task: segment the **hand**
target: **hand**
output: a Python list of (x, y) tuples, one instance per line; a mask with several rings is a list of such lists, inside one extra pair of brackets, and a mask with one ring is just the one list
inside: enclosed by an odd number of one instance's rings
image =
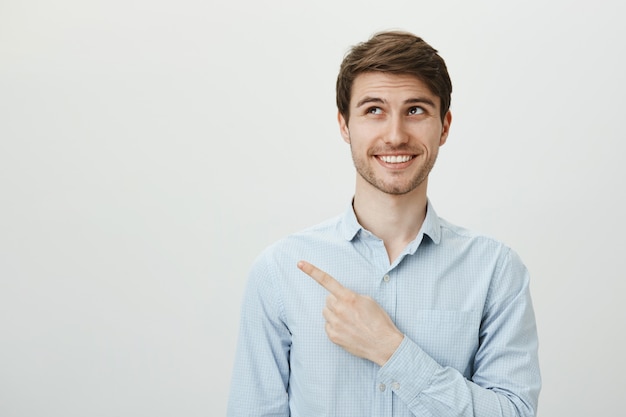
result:
[(330, 292), (323, 313), (326, 323), (326, 332), (330, 340), (355, 356), (361, 357), (383, 366), (392, 355), (405, 337), (397, 328), (383, 308), (370, 297), (356, 293), (344, 287), (331, 276), (308, 262), (300, 261), (298, 267)]

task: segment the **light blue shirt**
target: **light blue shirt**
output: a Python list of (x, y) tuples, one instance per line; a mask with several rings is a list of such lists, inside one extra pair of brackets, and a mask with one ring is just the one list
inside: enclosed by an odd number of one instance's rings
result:
[[(266, 249), (252, 266), (242, 308), (240, 332), (228, 406), (228, 417), (257, 416), (293, 417), (474, 416), (535, 416), (541, 383), (538, 363), (536, 326), (529, 290), (529, 274), (518, 256), (502, 243), (451, 224), (438, 217), (429, 202), (425, 220), (418, 235), (391, 265), (383, 241), (360, 226), (351, 207), (341, 216), (283, 239)], [(322, 314), (328, 292), (295, 266), (300, 259), (309, 261), (335, 278), (347, 288), (375, 299), (388, 313), (405, 338), (387, 363), (381, 367), (367, 360), (351, 355), (328, 339)]]

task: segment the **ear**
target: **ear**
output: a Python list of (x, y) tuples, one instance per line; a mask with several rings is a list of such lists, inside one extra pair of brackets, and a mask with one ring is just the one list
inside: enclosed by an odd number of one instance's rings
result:
[(442, 127), (442, 131), (440, 139), (440, 146), (444, 145), (446, 142), (449, 132), (452, 119), (452, 115), (450, 111), (448, 111), (444, 117)]
[(338, 120), (340, 132), (343, 139), (346, 143), (350, 144), (350, 138), (349, 129), (346, 121), (344, 117), (341, 113), (342, 112), (338, 112)]

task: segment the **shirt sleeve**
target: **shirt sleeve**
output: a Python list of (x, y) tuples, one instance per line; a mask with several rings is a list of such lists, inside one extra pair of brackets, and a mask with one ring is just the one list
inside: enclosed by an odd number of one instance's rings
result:
[(250, 273), (242, 304), (239, 335), (232, 376), (227, 412), (228, 417), (252, 416), (265, 417), (289, 417), (289, 411), (287, 387), (289, 378), (289, 354), (291, 342), (290, 334), (284, 320), (280, 298), (274, 281), (264, 259), (260, 258), (253, 266)]
[(415, 343), (406, 336), (394, 354), (378, 373), (379, 382), (390, 388), (415, 416), (462, 417), (535, 417), (541, 382), (537, 353), (538, 341), (534, 314), (529, 289), (529, 275), (518, 256), (509, 249), (503, 256), (498, 269), (493, 277), (485, 304), (479, 335), (479, 348), (474, 358), (472, 379), (467, 379), (456, 369), (441, 366)]

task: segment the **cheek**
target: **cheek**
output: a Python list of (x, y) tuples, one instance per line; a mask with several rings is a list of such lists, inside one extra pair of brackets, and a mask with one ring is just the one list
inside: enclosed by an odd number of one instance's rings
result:
[(349, 131), (346, 128), (346, 133), (348, 133), (351, 141), (367, 142), (375, 139), (381, 135), (382, 131), (381, 127), (374, 123), (365, 124), (361, 123), (350, 126)]

